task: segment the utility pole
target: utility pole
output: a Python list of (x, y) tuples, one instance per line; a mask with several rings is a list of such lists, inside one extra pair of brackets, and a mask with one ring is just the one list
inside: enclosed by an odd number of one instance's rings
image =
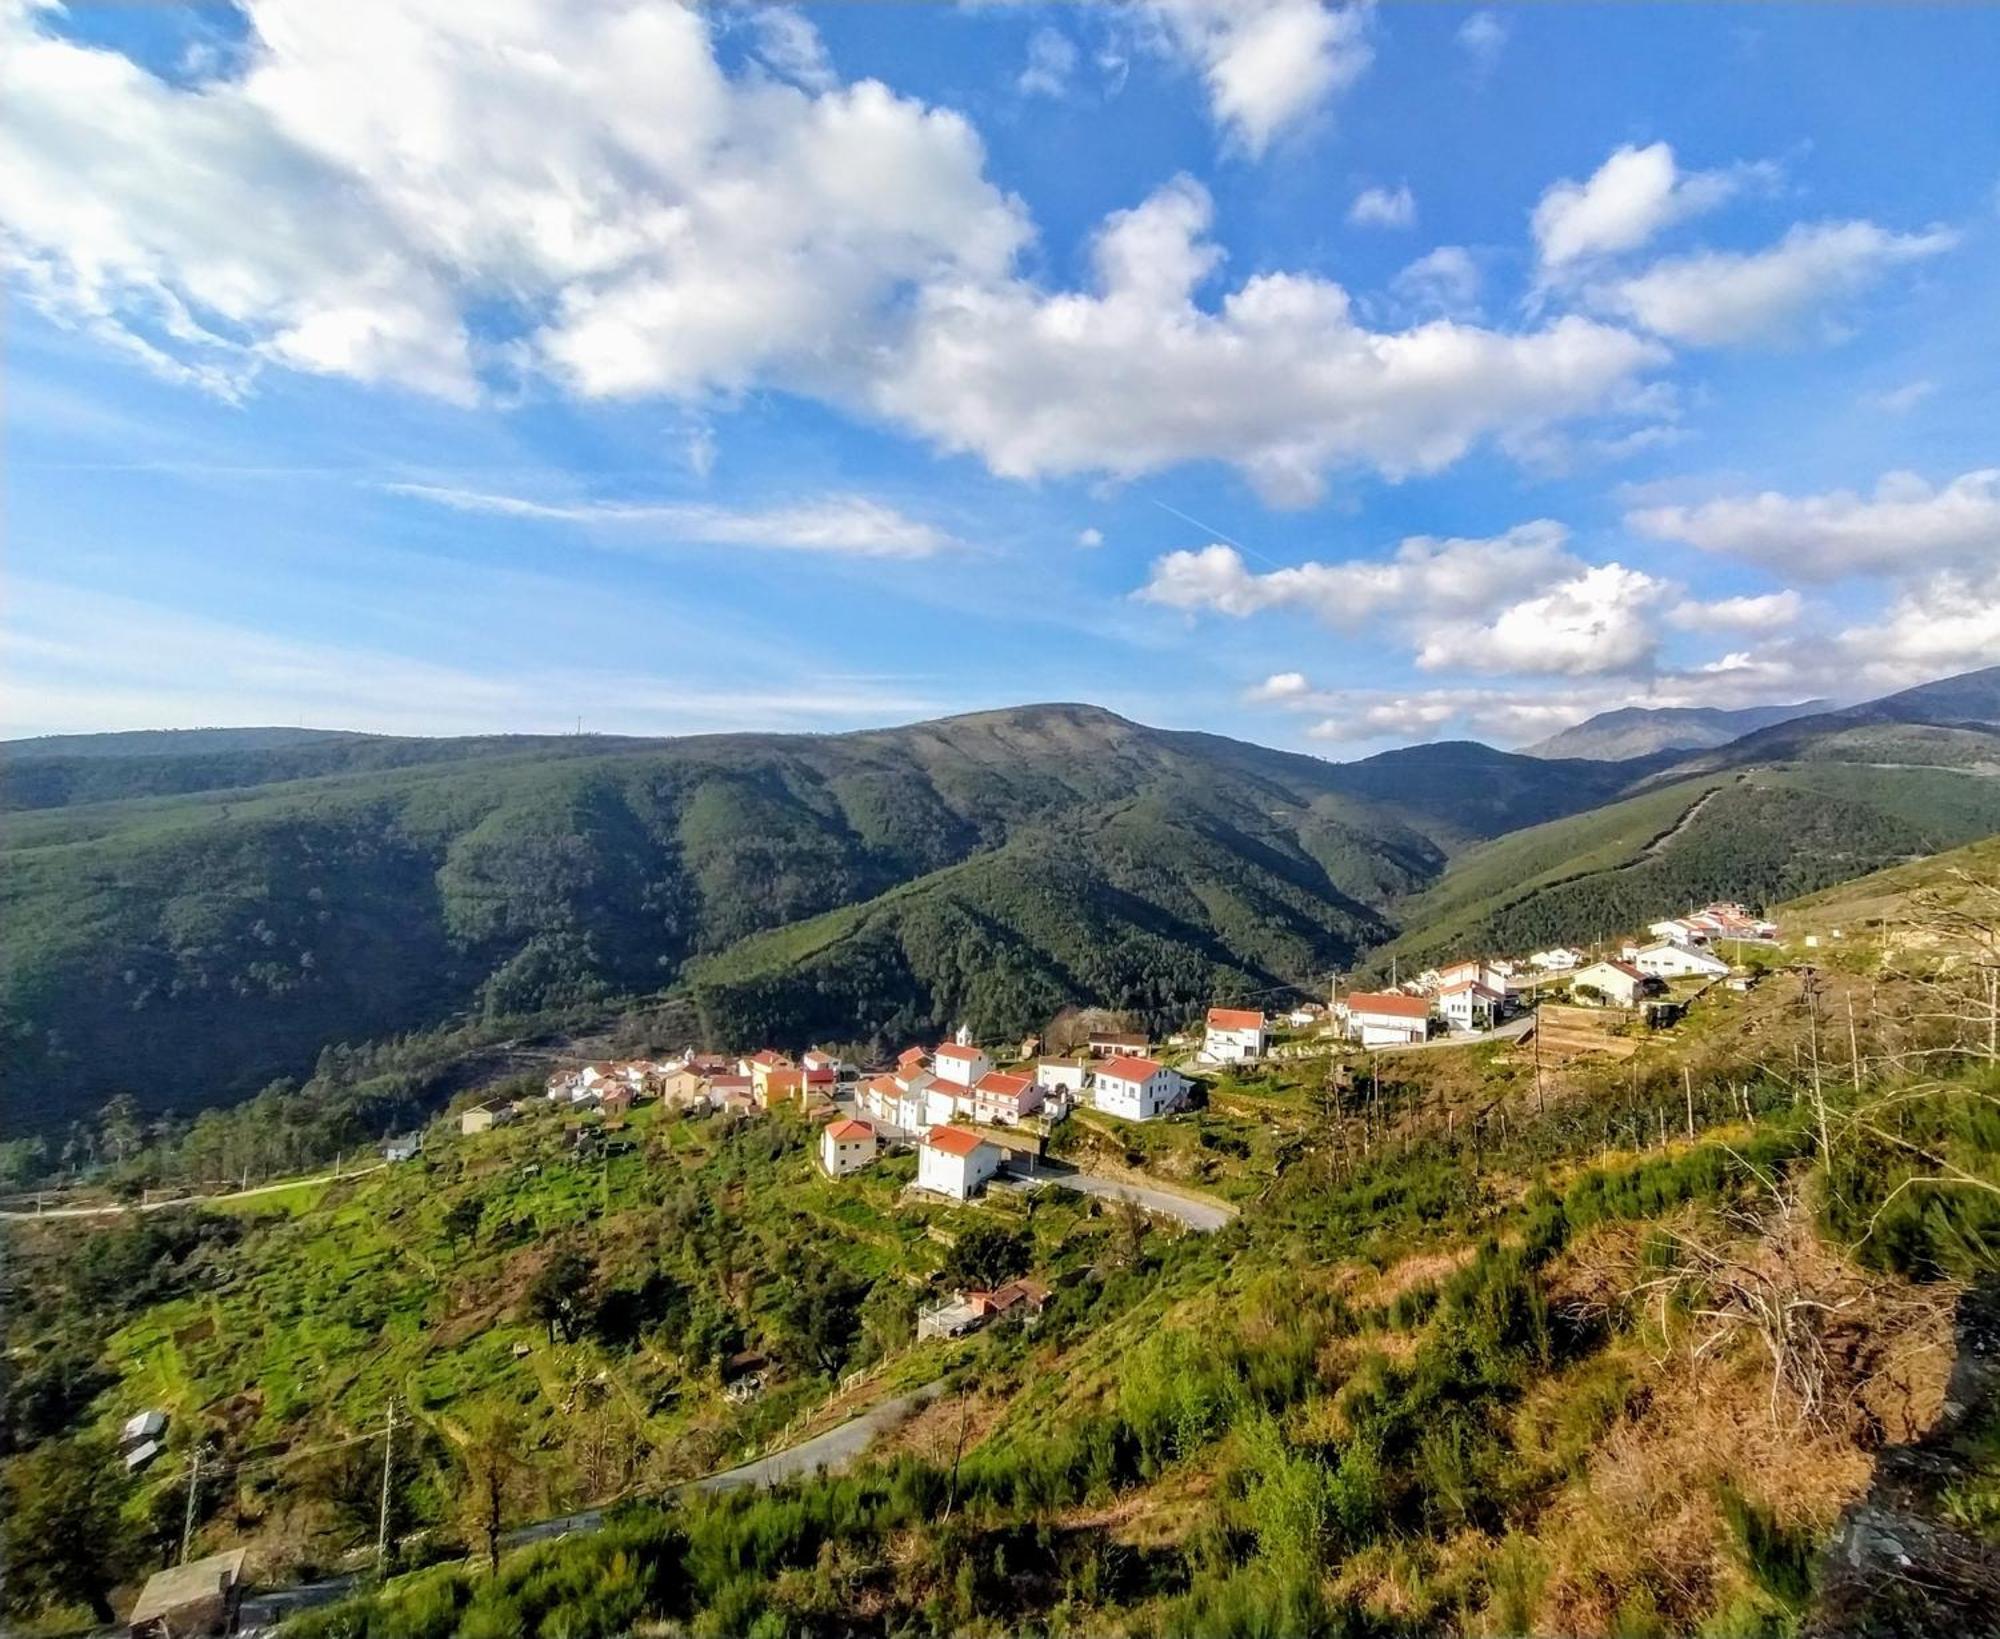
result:
[(377, 1568), (378, 1575), (386, 1574), (393, 1446), (395, 1426), (395, 1403), (392, 1397), (387, 1409), (378, 1523)]
[(179, 1563), (185, 1564), (189, 1557), (196, 1520), (197, 1497), (201, 1467), (202, 1445), (198, 1440), (193, 1452), (184, 1516), (184, 1524), (180, 1550)]
[(1691, 1073), (1684, 1063), (1683, 1068), (1684, 1091), (1686, 1106), (1686, 1134), (1691, 1143), (1695, 1136), (1694, 1107), (1692, 1096)]
[(1858, 1048), (1858, 1035), (1856, 1025), (1852, 992), (1850, 988), (1846, 998), (1847, 1019), (1850, 1043), (1851, 1079), (1854, 1092), (1859, 1095), (1861, 1088), (1861, 1060)]

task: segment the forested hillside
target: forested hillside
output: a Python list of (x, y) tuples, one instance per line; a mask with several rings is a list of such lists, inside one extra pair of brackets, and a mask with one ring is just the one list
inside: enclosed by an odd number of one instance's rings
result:
[(1105, 1004), (1167, 1026), (1206, 1001), (1315, 988), (1372, 951), (1378, 961), (1583, 940), (1690, 899), (1796, 894), (2000, 828), (2000, 732), (2000, 671), (1769, 729), (1699, 759), (1553, 760), (1446, 742), (1339, 765), (1208, 735), (1151, 730), (1091, 706), (1036, 706), (843, 736), (732, 735), (665, 741), (505, 738), (427, 741), (260, 730), (18, 743), (0, 761), (13, 804), (0, 857), (0, 1063), (15, 1124), (48, 1130), (126, 1090), (148, 1111), (216, 1105), (311, 1068), (323, 1048), (470, 1022), (491, 1031), (672, 992), (715, 1046), (828, 1039), (881, 1047), (962, 1021), (996, 1036), (1034, 1029), (1066, 1004)]
[[(1343, 791), (1350, 770), (1212, 737), (1150, 731), (1090, 707), (1043, 707), (841, 737), (726, 736), (601, 749), (586, 740), (530, 749), (449, 744), (421, 766), (356, 771), (204, 793), (55, 807), (10, 821), (0, 906), (9, 930), (0, 980), (8, 1084), (42, 1090), (24, 1119), (47, 1123), (127, 1089), (151, 1107), (217, 1101), (308, 1066), (324, 1044), (429, 1027), (464, 1013), (495, 1019), (669, 988), (691, 958), (922, 882), (897, 909), (894, 956), (874, 942), (851, 943), (822, 997), (760, 996), (754, 984), (707, 988), (719, 1029), (820, 1032), (839, 1022), (850, 1037), (951, 1015), (1000, 1031), (1040, 1023), (1052, 995), (1151, 1009), (1197, 1002), (1214, 986), (1307, 981), (1388, 933), (1379, 908), (1436, 876), (1446, 857), (1415, 802), (1401, 819)], [(300, 755), (349, 754), (320, 744), (223, 753), (237, 781)], [(983, 940), (1004, 928), (1008, 961), (986, 960)], [(1468, 822), (1453, 812), (1432, 829), (1456, 839)], [(976, 859), (981, 866), (956, 884), (935, 874)]]

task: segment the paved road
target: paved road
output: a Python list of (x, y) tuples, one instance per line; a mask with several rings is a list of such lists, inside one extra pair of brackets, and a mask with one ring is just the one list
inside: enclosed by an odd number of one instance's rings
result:
[[(905, 1395), (889, 1398), (832, 1429), (762, 1459), (702, 1477), (679, 1489), (713, 1492), (774, 1485), (823, 1470), (836, 1474), (853, 1463), (878, 1435), (894, 1427), (941, 1392), (943, 1380), (936, 1380)], [(242, 1631), (246, 1636), (268, 1631), (295, 1612), (337, 1601), (354, 1591), (359, 1576), (347, 1574), (293, 1587), (257, 1592), (246, 1597), (242, 1606)], [(508, 1549), (600, 1529), (605, 1518), (603, 1509), (589, 1509), (504, 1532), (501, 1546)]]
[(172, 1196), (150, 1201), (77, 1207), (54, 1207), (43, 1210), (0, 1210), (0, 1220), (66, 1219), (120, 1215), (129, 1212), (151, 1212), (222, 1201), (240, 1201), (302, 1187), (356, 1178), (381, 1170), (388, 1163), (378, 1162), (368, 1166), (335, 1173), (289, 1178), (245, 1189), (212, 1194)]
[(1042, 1181), (1101, 1198), (1131, 1202), (1149, 1211), (1172, 1217), (1198, 1232), (1212, 1232), (1225, 1227), (1237, 1214), (1238, 1208), (1221, 1201), (1079, 1172), (1065, 1172), (1043, 1169), (1037, 1175)]

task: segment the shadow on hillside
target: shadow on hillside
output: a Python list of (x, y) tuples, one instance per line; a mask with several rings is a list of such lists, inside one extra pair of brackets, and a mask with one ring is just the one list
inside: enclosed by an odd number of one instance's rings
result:
[(1822, 1560), (1814, 1602), (1801, 1631), (1801, 1639), (1825, 1639), (2000, 1635), (2000, 1545), (1951, 1521), (1945, 1506), (1948, 1492), (1966, 1477), (1976, 1434), (2000, 1421), (2000, 1283), (1988, 1283), (1961, 1298), (1954, 1320), (1956, 1354), (1941, 1415), (1934, 1427), (1917, 1440), (1881, 1449), (1869, 1491), (1848, 1512)]

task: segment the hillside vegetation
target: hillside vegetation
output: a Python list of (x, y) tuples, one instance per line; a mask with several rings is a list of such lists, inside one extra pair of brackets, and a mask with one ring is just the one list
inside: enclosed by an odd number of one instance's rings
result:
[[(550, 1116), (469, 1140), (435, 1127), (425, 1159), (267, 1203), (212, 1204), (102, 1228), (46, 1222), (23, 1233), (9, 1343), (24, 1371), (8, 1408), (12, 1497), (93, 1498), (92, 1558), (39, 1534), (9, 1597), (50, 1623), (95, 1596), (120, 1609), (141, 1572), (178, 1546), (193, 1442), (207, 1441), (196, 1546), (248, 1545), (264, 1582), (371, 1556), (387, 1403), (403, 1418), (391, 1484), (397, 1574), (378, 1591), (288, 1624), (294, 1639), (473, 1639), (483, 1635), (1000, 1634), (1916, 1634), (1981, 1631), (2000, 1577), (2000, 1406), (1980, 1353), (2000, 1251), (2000, 1129), (1983, 1019), (1960, 1015), (1964, 973), (2000, 896), (1992, 879), (1920, 945), (1848, 932), (1817, 973), (1774, 972), (1747, 996), (1717, 989), (1625, 1063), (1540, 1069), (1529, 1055), (1481, 1046), (1350, 1062), (1344, 1079), (1324, 1053), (1214, 1080), (1204, 1109), (1141, 1129), (1097, 1115), (1063, 1142), (1075, 1155), (1240, 1201), (1232, 1227), (1200, 1237), (1055, 1190), (950, 1208), (906, 1197), (907, 1158), (834, 1184), (816, 1174), (793, 1121), (634, 1116), (625, 1152), (578, 1158)], [(678, 1493), (675, 1482), (929, 1380), (942, 1394), (852, 1472), (734, 1496)], [(927, 1296), (1023, 1271), (1055, 1290), (1041, 1323), (917, 1345), (912, 1312)], [(147, 1404), (172, 1411), (169, 1456), (135, 1483), (120, 1479), (105, 1444), (122, 1417)], [(605, 1529), (504, 1554), (488, 1530), (623, 1496)], [(1866, 890), (1893, 922), (1925, 919), (1927, 890), (1987, 856), (1974, 852)], [(731, 1400), (722, 1379), (742, 1350), (762, 1357), (763, 1394)], [(1897, 1575), (1885, 1541), (1919, 1545), (1923, 1577)]]
[[(855, 1041), (959, 1018), (998, 1034), (1038, 1025), (1056, 995), (1164, 1016), (1220, 989), (1308, 983), (1391, 931), (1380, 910), (1437, 875), (1452, 841), (1509, 824), (1506, 802), (1471, 815), (1457, 789), (1385, 808), (1351, 791), (1368, 773), (1206, 736), (1153, 732), (1089, 707), (1041, 707), (832, 738), (729, 736), (622, 747), (441, 742), (422, 765), (293, 777), (296, 758), (405, 757), (410, 742), (335, 742), (220, 753), (238, 783), (264, 771), (276, 783), (44, 808), (9, 822), (0, 903), (10, 934), (0, 968), (0, 1075), (43, 1092), (23, 1117), (45, 1127), (129, 1089), (150, 1109), (215, 1102), (307, 1068), (324, 1045), (432, 1028), (458, 1017), (501, 1021), (670, 989), (688, 965), (755, 935), (864, 905), (856, 933), (808, 981), (764, 982), (753, 951), (703, 989), (717, 1038), (833, 1032)], [(1522, 791), (1535, 813), (1588, 794), (1573, 765), (1558, 765), (1563, 796)], [(138, 760), (140, 789), (161, 769), (204, 765), (196, 754)], [(84, 759), (77, 766), (125, 769), (122, 759)]]

